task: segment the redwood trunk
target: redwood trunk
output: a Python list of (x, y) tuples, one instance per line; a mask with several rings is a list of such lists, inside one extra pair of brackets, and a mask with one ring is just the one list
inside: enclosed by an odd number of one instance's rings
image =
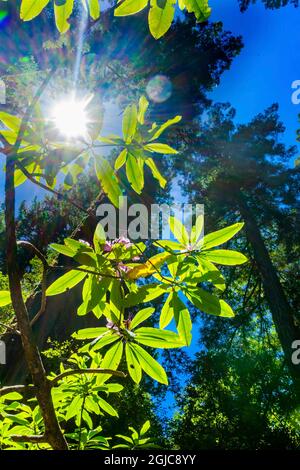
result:
[(252, 247), (255, 261), (261, 276), (265, 294), (272, 316), (273, 321), (285, 356), (286, 361), (294, 378), (298, 385), (300, 384), (300, 364), (297, 365), (292, 363), (292, 355), (295, 350), (292, 347), (292, 343), (296, 340), (300, 340), (300, 331), (294, 323), (293, 313), (277, 274), (277, 270), (273, 264), (263, 239), (256, 221), (250, 209), (244, 196), (240, 193), (237, 201), (241, 215), (245, 223), (247, 237)]

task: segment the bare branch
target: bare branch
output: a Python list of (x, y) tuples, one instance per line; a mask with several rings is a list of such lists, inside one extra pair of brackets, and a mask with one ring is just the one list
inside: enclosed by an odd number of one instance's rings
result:
[(16, 328), (9, 325), (4, 324), (6, 323), (0, 322), (0, 326), (5, 328), (10, 331), (12, 332), (10, 333), (16, 333), (14, 334), (20, 335), (20, 333)]
[(15, 442), (22, 442), (41, 443), (48, 443), (48, 437), (45, 435), (27, 435), (29, 436), (23, 435), (10, 435), (11, 439)]
[(87, 214), (89, 214), (87, 210), (85, 209), (80, 205), (65, 195), (54, 189), (42, 183), (34, 178), (20, 161), (16, 161), (16, 164), (23, 173), (27, 178), (29, 180), (33, 183), (46, 191), (47, 191), (53, 194), (58, 197), (58, 199), (66, 200), (68, 203), (72, 205), (79, 210)]
[(10, 393), (14, 392), (23, 393), (27, 391), (33, 391), (34, 389), (34, 387), (33, 386), (21, 385), (16, 385), (12, 386), (7, 386), (0, 389), (0, 396), (4, 396)]

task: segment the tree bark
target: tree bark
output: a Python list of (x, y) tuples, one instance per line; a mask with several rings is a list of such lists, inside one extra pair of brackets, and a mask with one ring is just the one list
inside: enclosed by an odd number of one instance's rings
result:
[(255, 261), (261, 276), (265, 294), (272, 316), (272, 317), (285, 357), (286, 362), (298, 387), (300, 383), (300, 364), (294, 364), (292, 361), (292, 355), (295, 350), (292, 347), (293, 342), (300, 339), (300, 330), (295, 324), (292, 311), (282, 286), (278, 277), (277, 270), (273, 264), (263, 239), (256, 221), (247, 203), (245, 196), (239, 192), (237, 199), (239, 210), (244, 221), (247, 237), (252, 247)]
[(60, 428), (52, 401), (50, 381), (47, 378), (41, 357), (38, 349), (35, 343), (31, 328), (27, 309), (23, 299), (19, 272), (18, 268), (17, 249), (15, 214), (15, 198), (14, 175), (15, 166), (14, 159), (14, 155), (8, 153), (6, 161), (5, 200), (5, 214), (7, 245), (7, 264), (9, 283), (13, 307), (15, 312), (20, 333), (25, 357), (36, 391), (36, 396), (40, 407), (44, 422), (46, 440), (54, 450), (67, 450), (68, 446)]

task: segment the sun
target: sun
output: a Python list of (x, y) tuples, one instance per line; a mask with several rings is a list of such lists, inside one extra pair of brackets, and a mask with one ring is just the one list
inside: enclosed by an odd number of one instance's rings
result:
[(56, 128), (60, 131), (59, 132), (69, 139), (74, 138), (83, 138), (87, 137), (88, 131), (88, 125), (89, 121), (88, 116), (86, 109), (90, 99), (79, 100), (72, 96), (59, 102), (54, 106), (52, 114), (52, 119)]

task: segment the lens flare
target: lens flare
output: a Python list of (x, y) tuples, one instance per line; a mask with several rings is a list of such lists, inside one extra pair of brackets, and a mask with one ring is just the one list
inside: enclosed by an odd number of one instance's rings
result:
[(59, 130), (61, 134), (68, 138), (75, 138), (86, 137), (88, 132), (88, 123), (89, 121), (87, 113), (86, 108), (90, 100), (77, 100), (73, 97), (61, 101), (54, 106), (52, 116), (55, 127)]
[(147, 85), (146, 90), (148, 97), (154, 102), (158, 103), (162, 103), (169, 99), (172, 93), (172, 84), (169, 78), (163, 75), (157, 75), (150, 79)]

